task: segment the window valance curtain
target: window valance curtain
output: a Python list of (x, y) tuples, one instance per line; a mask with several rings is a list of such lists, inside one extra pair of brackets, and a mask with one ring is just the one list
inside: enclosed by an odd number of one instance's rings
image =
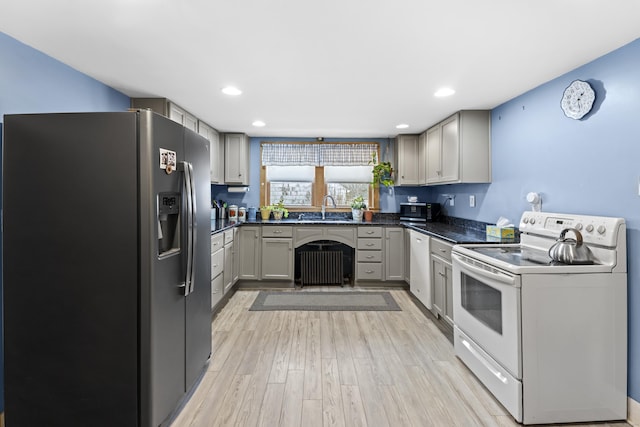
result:
[(363, 166), (368, 164), (371, 159), (373, 153), (377, 153), (378, 145), (374, 143), (356, 144), (343, 143), (331, 144), (293, 144), (271, 143), (262, 143), (262, 165), (267, 166), (285, 166), (296, 165), (319, 166)]

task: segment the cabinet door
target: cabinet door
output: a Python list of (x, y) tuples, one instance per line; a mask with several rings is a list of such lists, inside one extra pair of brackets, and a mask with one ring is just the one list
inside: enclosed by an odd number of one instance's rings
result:
[(184, 126), (188, 129), (193, 130), (191, 131), (197, 132), (198, 128), (198, 121), (196, 117), (188, 113), (185, 115), (184, 122)]
[(187, 111), (173, 103), (169, 103), (169, 118), (172, 120), (181, 124), (187, 128), (192, 130), (196, 132), (198, 131), (198, 122), (197, 118), (187, 112)]
[(249, 180), (248, 172), (249, 168), (249, 149), (248, 138), (243, 134), (224, 134), (224, 148), (225, 170), (224, 175), (226, 184), (234, 184), (249, 185)]
[(410, 256), (410, 291), (430, 310), (432, 306), (431, 299), (431, 286), (430, 263), (429, 237), (415, 231), (411, 231)]
[(426, 131), (419, 135), (418, 142), (418, 180), (420, 185), (423, 185), (427, 183), (427, 133)]
[(385, 279), (401, 281), (404, 279), (404, 229), (399, 227), (388, 227), (385, 231)]
[(436, 183), (440, 181), (441, 173), (440, 161), (441, 147), (441, 129), (439, 124), (426, 131), (426, 159), (427, 163), (426, 172), (426, 183)]
[(211, 302), (211, 307), (214, 308), (218, 302), (222, 299), (223, 293), (224, 283), (223, 274), (220, 274), (214, 278), (211, 282), (211, 289), (212, 293)]
[(223, 273), (224, 279), (224, 294), (233, 286), (233, 242), (232, 242), (224, 246), (224, 269)]
[(452, 289), (453, 279), (452, 265), (448, 263), (444, 263), (445, 285), (445, 296), (444, 317), (447, 322), (452, 325), (454, 324), (453, 313), (453, 293)]
[(205, 123), (200, 121), (198, 124), (198, 133), (206, 138), (210, 141), (210, 168), (211, 166), (210, 178), (211, 182), (217, 184), (223, 182), (224, 160), (222, 156), (224, 152), (221, 148), (221, 145), (219, 135), (217, 131)]
[(459, 117), (457, 114), (444, 121), (441, 125), (442, 130), (441, 135), (441, 171), (440, 182), (454, 182), (459, 180), (459, 148), (460, 142), (459, 135)]
[(293, 280), (293, 246), (292, 239), (288, 238), (262, 238), (262, 258), (261, 275), (262, 279), (268, 279)]
[(233, 277), (232, 281), (234, 285), (238, 281), (239, 277), (239, 254), (238, 247), (239, 249), (238, 234), (239, 230), (237, 227), (233, 229), (234, 242), (233, 245), (233, 260), (232, 265)]
[(410, 229), (404, 229), (404, 257), (405, 255), (404, 262), (404, 280), (410, 285), (410, 263), (411, 255), (410, 257), (411, 238)]
[(418, 152), (418, 135), (399, 135), (396, 140), (397, 148), (397, 161), (398, 167), (397, 174), (396, 185), (419, 185)]
[(255, 280), (259, 280), (260, 276), (259, 272), (260, 264), (260, 244), (259, 240), (260, 236), (260, 227), (256, 226), (243, 226), (239, 228), (237, 243), (238, 245), (239, 279)]
[(445, 298), (446, 289), (445, 282), (444, 261), (437, 257), (431, 256), (432, 286), (432, 308), (433, 312), (443, 318), (444, 314), (444, 308), (446, 303)]

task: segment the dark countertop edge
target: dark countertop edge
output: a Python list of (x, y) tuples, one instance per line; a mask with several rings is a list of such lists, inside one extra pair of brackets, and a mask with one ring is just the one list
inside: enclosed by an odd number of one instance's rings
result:
[(354, 222), (349, 220), (342, 221), (338, 220), (322, 221), (324, 220), (312, 221), (284, 220), (276, 221), (276, 220), (240, 222), (225, 220), (215, 220), (215, 229), (212, 228), (211, 233), (213, 235), (234, 227), (244, 225), (279, 226), (394, 226), (403, 227), (433, 237), (443, 240), (452, 244), (468, 244), (472, 243), (493, 244), (518, 243), (520, 239), (499, 239), (486, 236), (484, 232), (477, 230), (465, 228), (461, 226), (437, 222), (417, 224), (395, 220), (375, 220), (371, 221)]

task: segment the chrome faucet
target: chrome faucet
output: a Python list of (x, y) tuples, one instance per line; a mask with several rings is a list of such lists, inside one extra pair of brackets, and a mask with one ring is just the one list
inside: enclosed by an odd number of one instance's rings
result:
[(326, 203), (327, 199), (330, 199), (333, 205), (333, 208), (337, 208), (336, 207), (335, 199), (330, 195), (328, 194), (323, 197), (321, 208), (322, 218), (323, 221), (325, 219), (325, 215)]

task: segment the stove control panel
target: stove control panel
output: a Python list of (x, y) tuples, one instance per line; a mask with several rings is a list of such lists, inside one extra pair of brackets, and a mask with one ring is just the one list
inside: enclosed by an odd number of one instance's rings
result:
[[(582, 236), (585, 243), (590, 243), (605, 246), (616, 246), (619, 232), (626, 230), (625, 221), (621, 218), (606, 217), (566, 214), (527, 211), (522, 215), (519, 228), (522, 233), (526, 233), (548, 237), (558, 238), (562, 230), (569, 228), (576, 229)], [(572, 233), (568, 232), (566, 237), (575, 237)]]

